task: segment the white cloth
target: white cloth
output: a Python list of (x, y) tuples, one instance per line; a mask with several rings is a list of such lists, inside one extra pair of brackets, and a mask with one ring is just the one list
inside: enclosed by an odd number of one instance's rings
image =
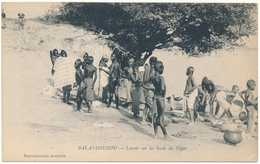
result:
[(196, 89), (198, 88), (194, 89), (194, 91), (188, 95), (186, 95), (186, 102), (187, 106), (189, 109), (193, 109), (194, 108), (194, 104), (197, 96), (198, 94), (198, 89)]
[[(101, 87), (105, 87), (108, 83), (108, 74), (103, 71), (100, 71), (100, 85)], [(110, 70), (106, 67), (102, 67), (104, 70), (108, 71)]]
[(74, 64), (75, 60), (71, 58), (67, 57), (59, 57), (59, 58), (55, 60), (54, 66), (53, 69), (55, 70), (54, 79), (54, 86), (55, 88), (59, 88), (68, 85), (73, 84), (75, 81), (75, 71)]
[(227, 101), (227, 96), (225, 92), (223, 91), (221, 91), (216, 94), (216, 99), (220, 107), (221, 107), (225, 110), (229, 108), (230, 106), (230, 105)]

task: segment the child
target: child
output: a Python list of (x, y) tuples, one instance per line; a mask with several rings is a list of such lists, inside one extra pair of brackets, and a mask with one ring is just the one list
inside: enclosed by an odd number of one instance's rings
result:
[(254, 96), (252, 92), (255, 88), (256, 84), (254, 80), (248, 80), (246, 85), (248, 89), (240, 92), (239, 95), (244, 101), (246, 112), (247, 110), (248, 121), (247, 128), (245, 132), (245, 134), (249, 134), (254, 123), (254, 105), (256, 105), (258, 101), (258, 98), (254, 99)]
[(197, 86), (195, 82), (195, 79), (193, 78), (194, 68), (190, 66), (190, 67), (187, 68), (187, 70), (186, 74), (188, 77), (186, 84), (185, 90), (184, 92), (184, 96), (186, 96), (186, 100), (188, 109), (189, 111), (191, 123), (190, 125), (193, 125), (194, 121), (194, 105), (197, 95), (198, 95)]
[(79, 59), (77, 59), (74, 64), (74, 66), (76, 70), (75, 77), (76, 83), (74, 84), (74, 88), (75, 87), (79, 86), (83, 78), (82, 74), (82, 70), (80, 68), (81, 64), (82, 66), (82, 61)]
[[(77, 59), (74, 64), (74, 66), (76, 70), (75, 77), (76, 83), (74, 83), (74, 87), (81, 86), (81, 83), (83, 79), (82, 69), (81, 71), (80, 67), (82, 64), (81, 60), (79, 59)], [(82, 100), (85, 99), (83, 100), (87, 103), (86, 97), (84, 93), (82, 92), (84, 91), (80, 92), (81, 90), (80, 88), (82, 87), (79, 87), (77, 93), (77, 98), (76, 96), (77, 102), (77, 110), (75, 111), (80, 111)]]
[(161, 76), (163, 72), (164, 68), (164, 66), (162, 62), (161, 61), (157, 61), (155, 64), (154, 68), (155, 70), (154, 79), (153, 77), (152, 82), (155, 88), (154, 97), (154, 103), (153, 103), (155, 111), (154, 110), (153, 123), (155, 135), (154, 138), (158, 138), (158, 130), (157, 126), (159, 125), (161, 128), (164, 135), (164, 138), (167, 139), (168, 137), (165, 126), (164, 121), (165, 102), (166, 87), (163, 76)]

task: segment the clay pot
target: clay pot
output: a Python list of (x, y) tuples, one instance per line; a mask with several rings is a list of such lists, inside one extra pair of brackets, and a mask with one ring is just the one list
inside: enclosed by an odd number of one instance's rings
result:
[(220, 131), (225, 132), (227, 130), (233, 131), (238, 130), (238, 124), (230, 122), (224, 122), (223, 124), (219, 125), (219, 127)]
[(235, 145), (241, 142), (242, 140), (242, 131), (238, 130), (234, 131), (226, 130), (223, 137), (227, 144), (228, 143)]

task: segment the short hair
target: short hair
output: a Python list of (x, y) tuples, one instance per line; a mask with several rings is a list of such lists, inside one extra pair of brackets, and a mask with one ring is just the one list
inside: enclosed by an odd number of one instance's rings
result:
[(155, 64), (155, 68), (154, 66), (156, 72), (157, 71), (160, 73), (158, 74), (162, 74), (164, 69), (164, 66), (162, 62), (161, 61), (157, 61)]
[(93, 56), (88, 56), (88, 58), (87, 59), (89, 64), (92, 64), (94, 60)]
[(239, 88), (237, 85), (233, 85), (232, 88), (232, 90)]
[(232, 88), (232, 92), (237, 93), (239, 91), (239, 87), (237, 85), (233, 85)]
[(186, 69), (190, 70), (191, 68), (191, 72), (194, 73), (194, 67), (190, 66)]
[[(67, 57), (67, 55), (66, 51), (62, 50), (61, 51), (61, 56), (63, 57)], [(63, 54), (64, 54), (64, 55), (63, 56)]]
[(78, 68), (82, 65), (82, 61), (79, 59), (77, 59), (74, 64), (75, 69), (76, 68)]
[(255, 81), (251, 79), (249, 80), (248, 80), (246, 84), (248, 88), (252, 86), (252, 85), (256, 85)]
[(152, 64), (156, 62), (157, 62), (157, 57), (152, 56), (149, 60), (149, 63)]

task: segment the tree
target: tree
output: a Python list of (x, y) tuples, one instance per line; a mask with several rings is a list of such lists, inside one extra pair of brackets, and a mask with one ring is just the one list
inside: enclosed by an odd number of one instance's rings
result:
[(191, 56), (198, 56), (209, 53), (213, 50), (244, 45), (239, 42), (244, 37), (248, 37), (256, 32), (256, 23), (257, 5), (251, 3), (245, 4), (231, 3), (233, 4), (219, 3), (133, 3), (64, 3), (58, 18), (69, 23), (89, 28), (97, 32), (102, 30), (108, 34), (113, 34), (109, 39), (116, 43), (137, 59), (142, 59), (146, 60), (152, 53), (155, 49), (166, 48), (176, 46)]

